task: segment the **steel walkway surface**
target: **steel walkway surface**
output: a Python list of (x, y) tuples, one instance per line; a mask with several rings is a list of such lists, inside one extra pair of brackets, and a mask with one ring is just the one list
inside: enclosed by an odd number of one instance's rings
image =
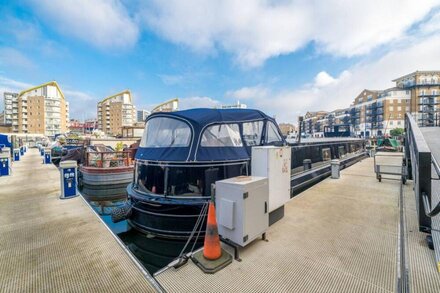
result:
[[(437, 162), (435, 163), (440, 164), (440, 127), (419, 127), (427, 144), (431, 152), (432, 158)], [(435, 249), (435, 254), (436, 266), (439, 273), (440, 273), (440, 214), (431, 218), (432, 224), (432, 228), (431, 232)], [(440, 182), (438, 179), (438, 175), (434, 167), (432, 167), (431, 175), (433, 179), (431, 182), (431, 207), (435, 207), (440, 201)]]
[(55, 165), (42, 165), (42, 159), (36, 149), (30, 149), (19, 162), (15, 162), (12, 168), (12, 176), (0, 177), (0, 292), (156, 292), (155, 288), (149, 280), (119, 244), (81, 197), (60, 201), (59, 173)]
[(247, 247), (241, 250), (241, 262), (236, 261), (221, 271), (213, 275), (205, 274), (191, 262), (178, 270), (171, 268), (157, 275), (156, 279), (168, 292), (336, 292), (394, 292), (396, 287), (399, 210), (398, 201), (400, 189), (400, 181), (384, 181), (380, 184), (376, 179), (373, 167), (373, 159), (369, 158), (342, 171), (340, 179), (336, 180), (329, 178), (312, 187), (291, 200), (285, 207), (285, 217), (270, 227), (267, 233), (268, 242), (257, 240)]
[(435, 252), (429, 249), (426, 240), (426, 233), (419, 232), (417, 217), (417, 211), (412, 182), (410, 181), (403, 189), (405, 213), (406, 217), (406, 225), (408, 249), (407, 257), (409, 265), (409, 284), (410, 292), (440, 292), (440, 276), (436, 269)]

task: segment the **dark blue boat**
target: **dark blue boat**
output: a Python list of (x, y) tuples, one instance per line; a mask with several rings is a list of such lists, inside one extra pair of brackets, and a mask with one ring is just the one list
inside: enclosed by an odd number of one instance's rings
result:
[(258, 110), (244, 109), (193, 109), (183, 111), (164, 113), (154, 113), (147, 118), (144, 134), (135, 158), (134, 182), (127, 187), (131, 209), (128, 220), (131, 225), (141, 231), (166, 237), (179, 238), (187, 238), (191, 233), (202, 210), (203, 206), (211, 196), (211, 184), (218, 180), (250, 174), (251, 147), (255, 146), (268, 145), (284, 145), (285, 141), (275, 120)]

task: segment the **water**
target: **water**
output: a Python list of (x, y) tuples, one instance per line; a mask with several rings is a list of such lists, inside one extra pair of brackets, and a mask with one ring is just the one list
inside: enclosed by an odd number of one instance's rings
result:
[[(111, 214), (112, 210), (122, 205), (126, 202), (127, 196), (125, 189), (106, 189), (103, 187), (99, 189), (90, 189), (84, 188), (81, 192), (84, 197), (90, 204), (93, 208), (100, 216), (108, 227), (117, 235), (131, 252), (145, 268), (152, 274), (156, 272), (167, 265), (177, 257), (181, 252), (186, 242), (181, 240), (165, 239), (146, 234), (139, 232), (130, 226), (127, 221), (122, 221), (118, 223), (113, 223), (111, 219)], [(189, 251), (192, 247), (194, 243), (190, 243), (185, 251)], [(200, 241), (196, 244), (196, 248), (201, 247), (202, 243)]]

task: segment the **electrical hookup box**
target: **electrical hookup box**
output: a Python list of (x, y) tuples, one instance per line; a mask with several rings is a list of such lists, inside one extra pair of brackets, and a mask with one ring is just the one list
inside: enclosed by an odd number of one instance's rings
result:
[(49, 148), (45, 148), (44, 152), (43, 163), (44, 164), (51, 164), (51, 149)]
[(290, 200), (291, 188), (290, 182), (291, 172), (291, 147), (287, 146), (260, 146), (256, 147), (252, 147), (251, 170), (252, 176), (268, 177), (269, 197), (269, 225), (271, 225), (284, 217), (284, 204)]
[(268, 178), (251, 176), (240, 176), (219, 181), (216, 181), (216, 194), (215, 198), (217, 215), (218, 229), (220, 235), (238, 245), (243, 247), (264, 234), (268, 227)]
[(77, 190), (77, 161), (67, 160), (69, 161), (63, 161), (59, 164), (61, 188), (61, 194), (60, 198), (65, 199), (74, 197), (78, 195)]
[(21, 149), (17, 148), (13, 150), (13, 155), (14, 161), (19, 161), (20, 159), (20, 150)]
[(0, 151), (0, 176), (6, 176), (10, 175), (10, 152), (9, 148), (2, 148), (2, 151)]

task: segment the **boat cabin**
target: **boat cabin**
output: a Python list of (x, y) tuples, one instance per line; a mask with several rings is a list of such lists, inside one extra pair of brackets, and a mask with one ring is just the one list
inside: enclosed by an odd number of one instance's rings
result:
[(183, 111), (164, 113), (155, 113), (149, 116), (146, 122), (145, 130), (136, 154), (135, 179), (133, 187), (137, 192), (151, 195), (178, 196), (210, 196), (210, 185), (216, 181), (241, 175), (249, 175), (249, 169), (252, 147), (263, 145), (285, 145), (280, 129), (274, 119), (257, 110), (245, 109), (192, 109)]

